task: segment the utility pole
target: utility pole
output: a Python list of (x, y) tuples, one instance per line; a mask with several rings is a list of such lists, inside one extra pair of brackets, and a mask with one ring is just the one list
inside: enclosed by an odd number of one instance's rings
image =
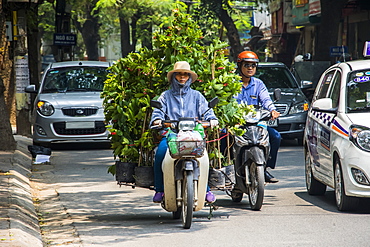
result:
[(73, 59), (72, 46), (76, 44), (76, 35), (72, 34), (71, 33), (70, 9), (70, 5), (67, 5), (65, 0), (57, 0), (56, 3), (55, 25), (54, 44), (57, 48), (57, 54), (56, 59), (58, 62), (62, 61), (71, 60)]

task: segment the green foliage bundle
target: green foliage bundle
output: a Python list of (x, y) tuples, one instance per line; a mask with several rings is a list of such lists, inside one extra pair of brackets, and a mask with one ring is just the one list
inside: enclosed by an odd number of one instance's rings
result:
[[(188, 61), (192, 70), (199, 75), (198, 81), (193, 83), (192, 87), (203, 93), (205, 97), (209, 100), (216, 96), (221, 100), (214, 110), (220, 122), (220, 127), (232, 128), (239, 123), (243, 123), (243, 114), (249, 111), (249, 108), (241, 108), (232, 97), (240, 91), (240, 77), (234, 73), (235, 64), (230, 62), (223, 53), (228, 44), (215, 41), (208, 46), (202, 44), (202, 33), (197, 24), (185, 13), (186, 7), (183, 3), (177, 2), (171, 16), (164, 18), (160, 31), (155, 33), (153, 39), (154, 50), (142, 49), (137, 53), (131, 53), (126, 57), (121, 59), (110, 68), (112, 72), (105, 84), (102, 95), (106, 121), (110, 123), (108, 127), (115, 157), (119, 157), (121, 161), (132, 162), (137, 162), (141, 165), (152, 165), (153, 157), (153, 150), (156, 145), (155, 133), (149, 129), (149, 123), (152, 111), (149, 101), (157, 97), (170, 87), (166, 77), (168, 71), (172, 70), (175, 62), (180, 61)], [(216, 145), (209, 149), (211, 157), (220, 157)], [(215, 131), (208, 136), (214, 137), (219, 134)]]

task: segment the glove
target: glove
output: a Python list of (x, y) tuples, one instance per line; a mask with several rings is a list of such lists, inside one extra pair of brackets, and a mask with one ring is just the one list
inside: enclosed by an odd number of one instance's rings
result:
[(161, 125), (162, 121), (163, 120), (158, 119), (156, 120), (154, 120), (152, 124), (153, 125)]
[(214, 119), (212, 119), (211, 121), (210, 119), (210, 124), (211, 128), (213, 128), (217, 126), (218, 126), (219, 122), (218, 124), (218, 120)]

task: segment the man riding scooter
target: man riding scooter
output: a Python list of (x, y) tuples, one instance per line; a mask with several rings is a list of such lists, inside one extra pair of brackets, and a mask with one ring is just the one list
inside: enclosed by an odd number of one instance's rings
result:
[[(248, 105), (261, 105), (265, 109), (271, 111), (271, 118), (274, 119), (278, 118), (280, 114), (276, 109), (271, 99), (267, 89), (263, 81), (253, 76), (255, 75), (259, 61), (258, 57), (255, 52), (249, 51), (242, 51), (238, 56), (237, 63), (238, 69), (242, 78), (242, 89), (240, 93), (235, 97), (239, 104), (243, 102)], [(277, 154), (280, 146), (281, 138), (279, 132), (272, 128), (267, 126), (271, 148), (270, 153), (271, 158), (267, 161), (265, 173), (265, 182), (270, 183), (275, 183), (279, 181), (275, 177), (271, 175), (267, 169), (268, 168), (274, 169), (276, 165)]]

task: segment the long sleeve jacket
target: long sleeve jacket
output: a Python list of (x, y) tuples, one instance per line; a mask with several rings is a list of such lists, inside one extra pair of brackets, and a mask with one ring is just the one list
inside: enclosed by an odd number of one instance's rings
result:
[[(162, 105), (162, 110), (168, 115), (171, 120), (177, 120), (181, 117), (192, 117), (197, 118), (200, 120), (203, 113), (205, 113), (208, 109), (208, 103), (204, 96), (198, 91), (190, 88), (191, 80), (189, 79), (184, 85), (179, 83), (177, 80), (173, 79), (171, 85), (170, 89), (162, 93), (158, 99)], [(163, 112), (158, 109), (154, 109), (151, 119), (150, 126), (153, 121), (158, 119), (162, 120), (166, 120), (167, 118)], [(204, 120), (218, 119), (211, 108), (204, 116)]]

